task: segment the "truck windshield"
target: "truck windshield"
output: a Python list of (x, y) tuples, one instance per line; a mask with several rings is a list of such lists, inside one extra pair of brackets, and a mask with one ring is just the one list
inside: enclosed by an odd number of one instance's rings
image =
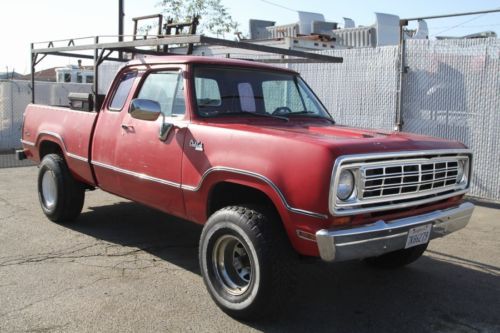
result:
[(277, 116), (277, 118), (306, 117), (316, 117), (325, 118), (331, 121), (331, 117), (314, 94), (299, 76), (292, 74), (268, 71), (230, 68), (224, 67), (195, 67), (194, 74), (194, 82), (198, 114), (204, 117), (243, 115), (251, 114), (267, 116)]

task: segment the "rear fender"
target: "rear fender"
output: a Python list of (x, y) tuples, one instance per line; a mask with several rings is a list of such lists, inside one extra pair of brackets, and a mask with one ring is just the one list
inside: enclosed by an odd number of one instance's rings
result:
[[(41, 131), (38, 136), (35, 145), (36, 149), (35, 150), (34, 159), (39, 162), (40, 162), (43, 157), (47, 153), (60, 153), (66, 162), (73, 177), (77, 180), (91, 185), (95, 185), (90, 170), (88, 159), (69, 152), (68, 151), (63, 138), (59, 134), (48, 131)], [(43, 151), (44, 144), (49, 143), (59, 146), (59, 151), (50, 148), (48, 152)]]

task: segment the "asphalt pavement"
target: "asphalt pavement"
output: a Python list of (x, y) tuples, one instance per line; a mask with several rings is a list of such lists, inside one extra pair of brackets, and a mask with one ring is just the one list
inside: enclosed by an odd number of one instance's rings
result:
[(379, 270), (368, 267), (362, 262), (327, 264), (317, 261), (298, 262), (299, 279), (295, 296), (289, 298), (286, 312), (277, 317), (252, 323), (239, 322), (229, 317), (217, 308), (205, 290), (197, 263), (197, 248), (201, 227), (97, 190), (87, 193), (84, 211), (76, 223), (66, 226), (55, 224), (45, 218), (39, 206), (36, 188), (37, 167), (0, 168), (0, 332), (246, 332), (250, 331), (283, 332), (500, 332), (500, 211), (497, 206), (477, 207), (469, 226), (445, 238), (433, 241), (423, 257), (408, 267), (396, 270)]

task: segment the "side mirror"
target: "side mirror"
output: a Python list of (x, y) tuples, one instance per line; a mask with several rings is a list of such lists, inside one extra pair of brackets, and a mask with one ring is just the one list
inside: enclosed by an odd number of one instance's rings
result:
[(130, 104), (129, 111), (130, 115), (134, 118), (142, 120), (153, 121), (157, 120), (161, 112), (161, 108), (159, 103), (155, 101), (147, 99), (133, 99)]

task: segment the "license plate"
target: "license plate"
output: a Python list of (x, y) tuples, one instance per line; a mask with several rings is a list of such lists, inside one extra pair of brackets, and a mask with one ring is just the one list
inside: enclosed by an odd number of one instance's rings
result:
[(408, 248), (427, 243), (429, 240), (430, 235), (432, 227), (431, 223), (423, 226), (416, 227), (409, 230), (407, 239), (405, 247), (405, 249)]

